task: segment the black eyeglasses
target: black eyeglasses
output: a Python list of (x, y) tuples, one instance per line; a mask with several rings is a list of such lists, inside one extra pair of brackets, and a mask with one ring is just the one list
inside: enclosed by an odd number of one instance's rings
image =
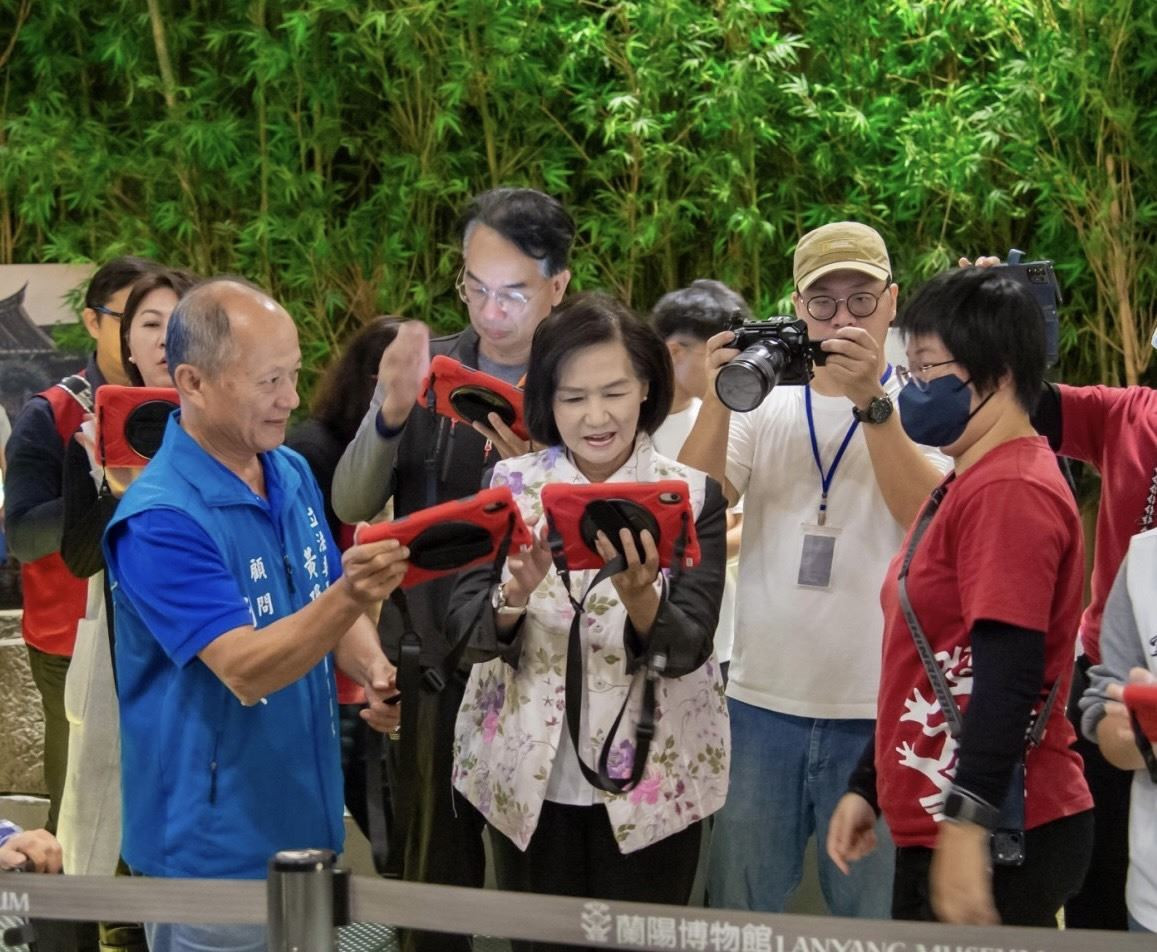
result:
[(104, 305), (91, 305), (90, 309), (98, 313), (110, 316), (120, 321), (124, 316), (124, 312), (115, 311)]
[(954, 359), (944, 360), (944, 361), (921, 364), (911, 369), (903, 366), (897, 366), (895, 370), (898, 382), (904, 387), (911, 381), (920, 391), (927, 391), (930, 383), (926, 376), (928, 371), (935, 368), (952, 364), (958, 362)]
[(844, 298), (837, 298), (827, 295), (819, 295), (805, 299), (805, 307), (808, 313), (813, 319), (823, 322), (833, 320), (841, 303), (845, 303), (849, 313), (855, 318), (866, 318), (875, 313), (880, 299), (886, 293), (886, 289), (879, 294), (866, 291), (855, 292)]

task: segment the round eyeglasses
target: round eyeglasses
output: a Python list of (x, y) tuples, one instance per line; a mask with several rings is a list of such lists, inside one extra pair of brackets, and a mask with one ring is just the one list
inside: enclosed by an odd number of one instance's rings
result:
[(879, 301), (887, 291), (886, 287), (880, 294), (864, 291), (855, 292), (844, 298), (837, 298), (827, 295), (819, 295), (805, 299), (805, 307), (808, 313), (813, 319), (823, 322), (833, 320), (841, 303), (845, 303), (849, 313), (855, 318), (865, 318), (871, 316), (876, 311)]
[(910, 381), (919, 391), (926, 392), (931, 384), (926, 375), (929, 370), (939, 367), (957, 363), (956, 359), (949, 359), (944, 361), (922, 364), (910, 369), (903, 366), (895, 366), (897, 379), (901, 386), (906, 386)]
[(496, 306), (505, 314), (515, 316), (521, 314), (529, 303), (542, 289), (527, 294), (518, 290), (492, 290), (472, 279), (467, 278), (464, 267), (460, 271), (455, 283), (455, 287), (461, 300), (469, 306), (480, 309), (485, 306), (488, 298), (493, 300)]

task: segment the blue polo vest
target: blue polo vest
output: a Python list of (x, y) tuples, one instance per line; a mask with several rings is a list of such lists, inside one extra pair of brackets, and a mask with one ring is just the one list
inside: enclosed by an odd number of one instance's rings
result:
[[(214, 542), (245, 598), (257, 629), (301, 609), (336, 579), (326, 555), (335, 553), (317, 485), (303, 457), (283, 447), (262, 455), (268, 500), (259, 497), (187, 435), (176, 412), (168, 424), (160, 450), (122, 500), (103, 538), (113, 597), (122, 740), (123, 856), (132, 869), (153, 876), (264, 878), (269, 857), (277, 850), (314, 847), (342, 850), (344, 835), (339, 731), (332, 663), (328, 657), (299, 680), (246, 708), (197, 656), (178, 667), (161, 648), (114, 575), (110, 543), (132, 517), (146, 510), (170, 510), (196, 522)], [(180, 564), (158, 565), (149, 586), (197, 586), (197, 577), (182, 573)]]

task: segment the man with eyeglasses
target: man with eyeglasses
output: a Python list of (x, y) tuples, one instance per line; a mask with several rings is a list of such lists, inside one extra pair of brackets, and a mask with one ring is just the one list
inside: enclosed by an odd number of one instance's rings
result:
[(64, 707), (64, 684), (75, 641), (77, 622), (86, 612), (87, 580), (74, 578), (59, 555), (63, 523), (62, 471), (66, 445), (92, 404), (93, 394), (105, 382), (124, 385), (129, 382), (122, 365), (119, 320), (135, 279), (159, 266), (142, 258), (124, 257), (108, 262), (95, 273), (87, 288), (82, 319), (96, 349), (82, 374), (73, 375), (27, 401), (16, 418), (7, 447), (7, 467), (5, 475), (5, 525), (9, 550), (20, 561), (23, 599), (22, 631), (27, 647), (31, 672), (41, 697), (45, 720), (44, 776), (51, 803), (46, 828), (55, 833), (67, 763), (68, 723)]
[[(884, 240), (874, 229), (856, 222), (836, 222), (804, 234), (795, 251), (793, 303), (811, 338), (821, 340), (828, 357), (807, 387), (777, 387), (750, 413), (731, 413), (715, 394), (714, 379), (720, 367), (736, 355), (730, 330), (712, 337), (706, 346), (709, 386), (695, 425), (679, 458), (721, 480), (731, 504), (744, 497), (735, 637), (727, 691), (732, 733), (732, 761), (728, 801), (716, 817), (709, 865), (708, 900), (715, 907), (782, 912), (802, 879), (804, 848), (813, 834), (822, 848), (831, 816), (874, 726), (883, 623), (879, 597), (884, 572), (904, 533), (949, 462), (934, 450), (915, 446), (902, 431), (893, 401), (901, 386), (884, 356), (885, 337), (896, 312), (897, 290)], [(831, 913), (844, 916), (888, 917), (891, 905), (892, 858), (886, 846), (875, 853), (870, 867), (857, 866), (845, 877), (820, 848), (817, 856), (821, 889)], [(887, 842), (887, 831), (880, 822), (876, 835)]]
[[(510, 383), (519, 383), (525, 372), (534, 330), (564, 297), (570, 278), (568, 260), (576, 226), (558, 201), (532, 188), (495, 188), (472, 199), (461, 218), (463, 261), (455, 286), (468, 311), (469, 327), (457, 334), (430, 340), (425, 326), (413, 321), (402, 325), (394, 342), (382, 353), (376, 394), (356, 436), (338, 464), (333, 483), (333, 511), (347, 524), (375, 518), (392, 499), (395, 518), (480, 490), (484, 471), (501, 457), (521, 454), (529, 448), (493, 413), (490, 427), (455, 425), (416, 404), (430, 356), (444, 354)], [(439, 693), (420, 692), (417, 700), (408, 698), (401, 744), (417, 745), (417, 776), (404, 779), (415, 795), (395, 807), (407, 817), (403, 875), (406, 880), (481, 887), (484, 873), (481, 815), (451, 787), (453, 728), (465, 687), (465, 673), (453, 672)], [(451, 575), (408, 591), (408, 608), (422, 641), (421, 666), (440, 670), (451, 647), (444, 634), (444, 615), (454, 581)], [(409, 932), (403, 935), (403, 948), (439, 950), (470, 949), (468, 937)], [(403, 622), (392, 604), (383, 607), (380, 628), (388, 653), (396, 660)]]

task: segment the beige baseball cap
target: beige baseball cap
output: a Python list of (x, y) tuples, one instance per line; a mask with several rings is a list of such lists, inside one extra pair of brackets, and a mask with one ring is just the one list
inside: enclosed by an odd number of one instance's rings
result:
[(795, 250), (793, 271), (796, 288), (801, 292), (822, 276), (837, 270), (856, 270), (881, 280), (888, 280), (892, 274), (889, 256), (883, 238), (874, 228), (857, 222), (843, 221), (828, 224), (809, 232), (802, 237)]

